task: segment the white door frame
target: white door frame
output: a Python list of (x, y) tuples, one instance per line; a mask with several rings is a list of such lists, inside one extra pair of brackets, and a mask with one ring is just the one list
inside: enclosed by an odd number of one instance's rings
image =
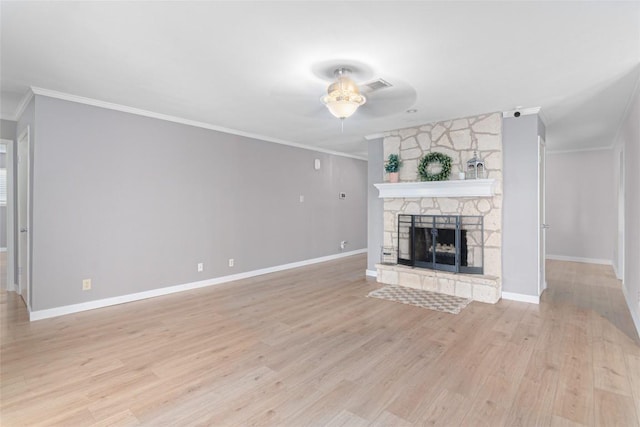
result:
[(14, 140), (0, 139), (0, 142), (6, 146), (6, 161), (7, 179), (6, 183), (7, 187), (6, 218), (7, 253), (6, 266), (6, 291), (15, 291), (15, 284), (14, 267), (15, 263), (14, 220), (14, 162), (13, 158), (14, 152)]
[(546, 223), (546, 209), (545, 202), (546, 194), (545, 190), (546, 168), (546, 144), (544, 139), (538, 135), (538, 212), (538, 222), (539, 226), (538, 235), (538, 295), (540, 295), (547, 287), (545, 267), (546, 269), (546, 231), (549, 227)]
[[(31, 311), (30, 290), (30, 268), (31, 264), (30, 255), (30, 235), (31, 231), (30, 214), (30, 182), (31, 154), (30, 127), (29, 126), (19, 135), (17, 146), (18, 160), (16, 164), (17, 174), (17, 187), (16, 201), (18, 209), (18, 216), (16, 220), (18, 227), (18, 233), (16, 237), (18, 249), (16, 255), (19, 262), (19, 270), (17, 276), (17, 290), (24, 300), (28, 310)], [(22, 191), (26, 201), (26, 212), (24, 212), (20, 202)], [(25, 259), (23, 259), (23, 249), (21, 245), (23, 233), (26, 233), (25, 246)], [(22, 163), (26, 170), (21, 171), (21, 156), (26, 155), (26, 159)], [(24, 214), (26, 218), (26, 224), (20, 224)], [(23, 183), (21, 177), (24, 172), (24, 181)], [(23, 232), (21, 228), (27, 230)]]

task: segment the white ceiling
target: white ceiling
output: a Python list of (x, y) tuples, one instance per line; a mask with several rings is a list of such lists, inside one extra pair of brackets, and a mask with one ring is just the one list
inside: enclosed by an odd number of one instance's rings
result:
[[(540, 106), (547, 126), (547, 141), (551, 151), (611, 146), (640, 73), (640, 2), (326, 2), (16, 2), (1, 1), (1, 114), (10, 119), (30, 86), (34, 86), (133, 107), (290, 142), (366, 156), (364, 136), (433, 121), (496, 111)], [(380, 92), (344, 123), (344, 129), (318, 102), (331, 80), (324, 74), (333, 64), (354, 66), (358, 83), (381, 77), (395, 85)], [(414, 107), (418, 113), (405, 113)]]

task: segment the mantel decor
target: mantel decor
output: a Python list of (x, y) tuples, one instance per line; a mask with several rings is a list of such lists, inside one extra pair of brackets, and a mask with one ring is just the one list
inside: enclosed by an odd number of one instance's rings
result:
[(485, 178), (486, 171), (485, 164), (483, 159), (479, 157), (476, 151), (474, 151), (473, 158), (467, 161), (467, 166), (466, 179), (481, 179)]
[(389, 175), (389, 180), (394, 183), (398, 182), (398, 176), (399, 172), (398, 172), (401, 165), (398, 154), (390, 154), (386, 163), (385, 164), (385, 170)]
[[(449, 178), (452, 160), (448, 155), (438, 152), (431, 152), (424, 155), (418, 165), (418, 173), (422, 181), (445, 181)], [(433, 173), (429, 170), (432, 164), (440, 164), (440, 169), (438, 173)]]

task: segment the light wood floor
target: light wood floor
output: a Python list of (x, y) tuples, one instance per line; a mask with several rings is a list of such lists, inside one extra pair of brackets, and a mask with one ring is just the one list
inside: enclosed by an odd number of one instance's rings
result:
[(608, 267), (562, 262), (549, 262), (548, 288), (540, 305), (503, 301), (493, 305), (473, 302), (457, 316), (366, 297), (378, 284), (364, 278), (365, 256), (355, 257), (245, 280), (239, 282), (31, 323), (23, 306), (14, 293), (2, 293), (1, 425), (28, 425), (230, 425), (317, 425), (350, 426), (370, 425), (519, 426), (556, 425), (637, 426), (640, 412), (640, 347), (618, 283)]

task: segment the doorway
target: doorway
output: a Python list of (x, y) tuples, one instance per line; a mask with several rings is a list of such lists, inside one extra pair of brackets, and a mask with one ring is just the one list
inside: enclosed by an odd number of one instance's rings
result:
[(0, 142), (0, 227), (2, 227), (2, 234), (0, 234), (0, 289), (10, 291), (14, 290), (13, 270), (12, 266), (13, 244), (13, 200), (12, 196), (13, 150), (13, 141), (1, 139)]
[(539, 252), (538, 269), (538, 296), (547, 288), (546, 278), (546, 230), (550, 227), (546, 223), (545, 192), (546, 158), (546, 146), (545, 141), (542, 137), (538, 136), (538, 153), (539, 159), (538, 172), (538, 204), (539, 208), (538, 219), (539, 226), (538, 239)]
[(28, 126), (18, 138), (17, 149), (17, 222), (18, 227), (17, 244), (17, 290), (29, 310), (31, 306), (30, 301), (30, 151), (30, 129)]

